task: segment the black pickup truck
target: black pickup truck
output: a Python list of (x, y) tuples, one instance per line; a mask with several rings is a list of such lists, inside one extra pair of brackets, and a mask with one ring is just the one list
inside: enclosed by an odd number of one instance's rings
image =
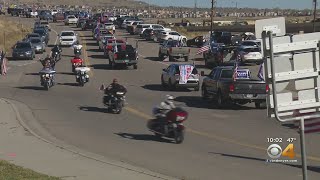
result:
[[(212, 70), (211, 73), (204, 78), (201, 88), (202, 88), (202, 96), (204, 100), (211, 97), (216, 101), (218, 107), (222, 107), (228, 104), (233, 103), (240, 104), (242, 105), (248, 103), (254, 102), (256, 108), (261, 108), (262, 104), (266, 102), (266, 97), (268, 93), (269, 89), (268, 85), (264, 81), (256, 80), (251, 78), (249, 69), (239, 68), (238, 69), (236, 78), (234, 78), (234, 67), (230, 66), (220, 66), (222, 67), (217, 67)], [(203, 75), (205, 74), (202, 72), (200, 73)]]

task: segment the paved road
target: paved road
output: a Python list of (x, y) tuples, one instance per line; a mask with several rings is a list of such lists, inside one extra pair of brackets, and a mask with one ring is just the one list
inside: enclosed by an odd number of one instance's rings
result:
[[(58, 84), (47, 92), (42, 90), (37, 73), (41, 67), (40, 63), (35, 63), (20, 67), (13, 67), (12, 73), (5, 79), (1, 77), (0, 89), (2, 96), (18, 100), (27, 104), (33, 111), (40, 124), (53, 136), (68, 143), (88, 151), (120, 160), (171, 176), (190, 179), (238, 179), (242, 177), (249, 179), (302, 179), (301, 174), (300, 163), (292, 165), (266, 163), (267, 137), (296, 138), (296, 152), (299, 153), (299, 142), (298, 134), (293, 130), (281, 125), (274, 120), (266, 118), (266, 110), (256, 110), (252, 104), (242, 107), (232, 107), (228, 109), (216, 109), (212, 102), (204, 102), (200, 97), (200, 92), (185, 90), (174, 92), (169, 92), (160, 88), (160, 74), (162, 69), (167, 67), (168, 63), (160, 62), (156, 60), (158, 44), (142, 41), (138, 44), (140, 56), (138, 69), (116, 70), (109, 70), (106, 62), (91, 36), (91, 32), (79, 32), (88, 55), (87, 65), (92, 67), (91, 81), (83, 87), (78, 87), (75, 82), (75, 77), (71, 73), (70, 59), (73, 53), (68, 47), (63, 50), (63, 58), (56, 66), (58, 73), (56, 77)], [(151, 109), (169, 93), (177, 97), (177, 103), (185, 107), (191, 115), (185, 124), (188, 128), (184, 144), (177, 145), (168, 141), (158, 141), (146, 128), (146, 122), (151, 116)], [(98, 89), (101, 83), (110, 83), (115, 76), (128, 88), (127, 100), (128, 104), (121, 115), (115, 115), (106, 113), (101, 101), (102, 94)], [(320, 175), (319, 162), (320, 164), (319, 134), (307, 135), (307, 151), (310, 157), (308, 162), (310, 179), (319, 179)], [(61, 30), (78, 29), (60, 24), (52, 24), (52, 28), (59, 33)], [(121, 31), (117, 31), (117, 37), (127, 38), (130, 43), (134, 43), (136, 38), (128, 35)], [(53, 31), (49, 45), (55, 43), (55, 36)], [(198, 68), (203, 67), (202, 62), (197, 62)], [(283, 149), (287, 143), (283, 142)]]

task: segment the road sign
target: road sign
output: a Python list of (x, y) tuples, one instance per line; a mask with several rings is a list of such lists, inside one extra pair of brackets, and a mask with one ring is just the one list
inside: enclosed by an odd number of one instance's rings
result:
[(257, 20), (255, 22), (255, 34), (256, 38), (262, 38), (262, 32), (264, 31), (269, 32), (267, 31), (271, 31), (277, 36), (284, 36), (286, 33), (285, 22), (285, 18), (283, 17), (278, 17), (280, 18), (276, 18)]

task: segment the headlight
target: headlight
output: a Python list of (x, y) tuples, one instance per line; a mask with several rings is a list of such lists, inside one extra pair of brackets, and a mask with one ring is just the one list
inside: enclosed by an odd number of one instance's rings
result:
[(45, 77), (45, 75), (42, 75), (42, 77)]
[(48, 77), (51, 75), (47, 74), (44, 76)]
[(31, 51), (27, 51), (26, 54), (31, 54), (32, 52)]

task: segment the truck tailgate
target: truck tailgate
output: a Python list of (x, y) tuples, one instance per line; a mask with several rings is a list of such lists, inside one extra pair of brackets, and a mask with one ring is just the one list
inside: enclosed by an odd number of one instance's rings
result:
[(234, 82), (234, 89), (233, 94), (266, 94), (266, 84), (263, 82), (259, 81), (255, 81), (251, 80), (252, 81), (238, 81)]
[(173, 56), (188, 55), (189, 53), (189, 48), (187, 47), (172, 47), (171, 50), (172, 48), (171, 53), (172, 57)]

